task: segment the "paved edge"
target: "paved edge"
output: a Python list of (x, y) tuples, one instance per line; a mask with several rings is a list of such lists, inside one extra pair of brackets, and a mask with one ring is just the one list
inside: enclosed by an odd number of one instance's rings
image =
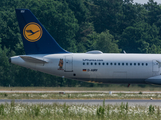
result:
[[(67, 93), (111, 93), (109, 94), (116, 93), (130, 93), (128, 94), (136, 93), (140, 93), (140, 91), (0, 91), (0, 93), (64, 93), (62, 94)], [(141, 91), (141, 93), (148, 93), (155, 94), (156, 93), (161, 94), (161, 91)]]

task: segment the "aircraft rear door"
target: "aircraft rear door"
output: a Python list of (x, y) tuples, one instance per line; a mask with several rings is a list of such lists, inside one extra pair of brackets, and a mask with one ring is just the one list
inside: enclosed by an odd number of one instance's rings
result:
[(73, 57), (69, 55), (70, 56), (65, 56), (65, 72), (73, 72)]
[(152, 68), (153, 72), (158, 72), (159, 70), (159, 63), (155, 60), (153, 60), (152, 64)]

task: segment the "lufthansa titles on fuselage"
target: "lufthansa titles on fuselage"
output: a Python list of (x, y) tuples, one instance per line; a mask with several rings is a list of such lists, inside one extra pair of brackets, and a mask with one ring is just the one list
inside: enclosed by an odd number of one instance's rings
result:
[(83, 59), (83, 61), (103, 61), (103, 59)]
[(97, 69), (84, 69), (81, 71), (87, 72), (85, 71), (90, 72), (90, 71), (93, 72), (97, 72), (99, 70)]

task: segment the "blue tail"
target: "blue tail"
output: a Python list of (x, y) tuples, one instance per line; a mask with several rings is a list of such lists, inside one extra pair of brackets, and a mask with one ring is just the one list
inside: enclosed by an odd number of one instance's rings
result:
[(63, 53), (68, 53), (68, 52), (61, 48), (59, 45), (54, 39), (47, 31), (33, 14), (30, 10), (26, 9), (16, 9), (16, 13), (20, 29), (21, 34), (23, 41), (25, 51), (27, 55), (30, 54), (46, 54)]

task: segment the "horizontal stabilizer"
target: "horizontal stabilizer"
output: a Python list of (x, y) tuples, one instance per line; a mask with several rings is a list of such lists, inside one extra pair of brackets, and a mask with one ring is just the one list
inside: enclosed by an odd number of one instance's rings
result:
[(20, 56), (24, 61), (34, 63), (36, 63), (43, 64), (48, 62), (44, 60), (39, 58), (35, 58), (30, 56)]

